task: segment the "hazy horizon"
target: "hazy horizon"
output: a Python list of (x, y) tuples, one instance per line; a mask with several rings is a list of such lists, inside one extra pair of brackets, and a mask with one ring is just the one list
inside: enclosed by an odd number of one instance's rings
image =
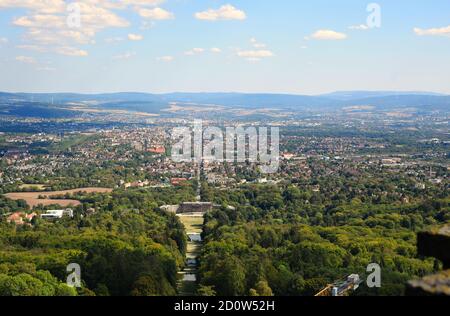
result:
[(393, 95), (398, 94), (409, 95), (427, 95), (450, 96), (450, 93), (446, 93), (437, 91), (427, 91), (395, 90), (340, 90), (330, 91), (318, 94), (295, 93), (283, 92), (275, 92), (267, 91), (263, 92), (241, 91), (172, 91), (162, 92), (140, 91), (128, 91), (122, 90), (108, 92), (103, 91), (95, 92), (84, 92), (62, 91), (53, 92), (43, 91), (36, 92), (32, 91), (9, 91), (0, 89), (0, 93), (21, 94), (70, 94), (91, 95), (114, 94), (128, 93), (133, 94), (165, 95), (168, 94), (242, 94), (279, 95), (307, 96), (316, 97), (327, 96), (329, 95), (347, 93), (383, 93), (387, 94), (392, 93)]

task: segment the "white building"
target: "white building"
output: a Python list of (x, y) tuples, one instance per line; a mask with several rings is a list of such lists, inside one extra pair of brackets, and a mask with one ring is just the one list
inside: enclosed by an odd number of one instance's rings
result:
[(67, 209), (63, 210), (48, 210), (43, 214), (41, 214), (41, 218), (44, 219), (60, 219), (64, 217), (64, 216), (73, 217), (73, 210), (71, 209)]

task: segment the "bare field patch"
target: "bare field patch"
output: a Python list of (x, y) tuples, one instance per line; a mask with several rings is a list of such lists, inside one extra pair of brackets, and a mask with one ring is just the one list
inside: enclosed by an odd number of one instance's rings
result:
[[(81, 188), (79, 189), (68, 190), (58, 191), (52, 191), (30, 192), (15, 192), (4, 194), (7, 198), (14, 200), (25, 200), (30, 207), (34, 207), (41, 204), (45, 206), (55, 204), (62, 206), (60, 207), (76, 206), (81, 204), (78, 200), (68, 199), (54, 199), (54, 197), (68, 194), (72, 194), (84, 192), (89, 193), (109, 193), (113, 190), (109, 188)], [(43, 196), (47, 197), (43, 199), (38, 198)]]
[(18, 187), (21, 189), (36, 189), (40, 191), (44, 191), (47, 186), (43, 184), (23, 184)]
[(169, 104), (169, 108), (161, 111), (165, 112), (174, 113), (186, 111), (197, 113), (216, 111), (221, 111), (225, 110), (225, 107), (217, 105), (211, 104), (207, 104), (185, 103), (178, 103), (174, 102)]

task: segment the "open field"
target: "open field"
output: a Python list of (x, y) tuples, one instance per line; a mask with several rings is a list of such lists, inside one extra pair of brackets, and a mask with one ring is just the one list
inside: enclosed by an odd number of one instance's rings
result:
[[(57, 204), (63, 207), (74, 206), (80, 205), (80, 202), (78, 200), (64, 199), (52, 199), (52, 197), (68, 194), (73, 194), (81, 192), (92, 193), (109, 193), (113, 190), (109, 188), (81, 188), (79, 189), (56, 191), (28, 192), (14, 192), (5, 194), (6, 197), (13, 200), (25, 200), (30, 207), (34, 207), (40, 204), (44, 205), (44, 206), (48, 205)], [(39, 199), (39, 196), (45, 196), (45, 199)]]
[(24, 185), (20, 185), (20, 189), (36, 189), (40, 191), (41, 191), (45, 190), (46, 186), (47, 185), (41, 184), (22, 184)]
[(225, 110), (225, 107), (212, 104), (206, 104), (188, 103), (184, 103), (180, 104), (176, 102), (174, 102), (169, 104), (169, 108), (161, 111), (165, 112), (174, 113), (185, 111), (193, 112), (198, 113), (216, 111), (221, 111)]
[(134, 111), (120, 110), (109, 109), (91, 108), (79, 106), (77, 107), (70, 107), (70, 109), (74, 111), (78, 111), (88, 113), (102, 113), (109, 114), (126, 115), (130, 115), (148, 117), (158, 117), (159, 115), (160, 114), (141, 112)]
[(179, 214), (178, 216), (185, 227), (187, 233), (200, 233), (202, 232), (202, 228), (204, 221), (203, 214), (201, 213), (195, 214), (191, 214), (187, 213), (189, 214)]

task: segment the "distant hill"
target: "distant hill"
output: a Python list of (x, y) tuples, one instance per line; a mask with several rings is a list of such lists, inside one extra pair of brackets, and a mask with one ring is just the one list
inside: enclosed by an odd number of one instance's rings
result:
[(234, 108), (263, 109), (276, 109), (294, 111), (334, 111), (341, 110), (346, 107), (359, 106), (370, 106), (371, 109), (383, 111), (396, 110), (406, 108), (414, 108), (420, 111), (450, 111), (450, 96), (435, 93), (423, 92), (368, 91), (343, 91), (316, 96), (284, 94), (222, 93), (180, 93), (156, 94), (129, 92), (98, 94), (55, 93), (12, 93), (0, 92), (0, 114), (7, 115), (47, 117), (65, 117), (78, 114), (70, 109), (80, 104), (103, 109), (134, 111), (152, 113), (159, 113), (164, 109), (168, 108), (169, 104), (175, 102), (181, 104), (194, 104), (198, 106), (215, 105)]
[(174, 93), (165, 95), (166, 100), (170, 100), (172, 102), (188, 102), (202, 104), (213, 104), (217, 105), (250, 108), (297, 108), (332, 107), (337, 105), (336, 101), (328, 98), (317, 96), (278, 94), (254, 94), (232, 93)]
[(86, 94), (64, 93), (8, 93), (0, 92), (0, 100), (6, 100), (17, 99), (25, 101), (56, 103), (67, 103), (72, 102), (93, 101), (104, 102), (137, 101), (154, 101), (159, 100), (162, 98), (156, 95), (145, 93), (119, 93), (97, 94)]
[(388, 96), (371, 97), (351, 100), (346, 102), (350, 105), (371, 105), (375, 106), (379, 110), (389, 110), (395, 108), (407, 108), (411, 107), (416, 108), (419, 110), (429, 110), (450, 111), (450, 96), (428, 95), (392, 95)]
[(432, 92), (421, 92), (413, 91), (409, 92), (387, 91), (338, 91), (327, 94), (320, 95), (320, 96), (336, 100), (344, 100), (342, 101), (354, 100), (370, 98), (379, 97), (387, 97), (396, 96), (413, 95), (418, 96), (416, 95), (429, 96), (444, 96), (446, 95)]
[(73, 111), (69, 109), (53, 107), (46, 103), (34, 102), (29, 102), (22, 101), (18, 102), (4, 104), (0, 103), (0, 115), (7, 115), (19, 117), (36, 118), (70, 118), (76, 116), (80, 114), (80, 112)]

